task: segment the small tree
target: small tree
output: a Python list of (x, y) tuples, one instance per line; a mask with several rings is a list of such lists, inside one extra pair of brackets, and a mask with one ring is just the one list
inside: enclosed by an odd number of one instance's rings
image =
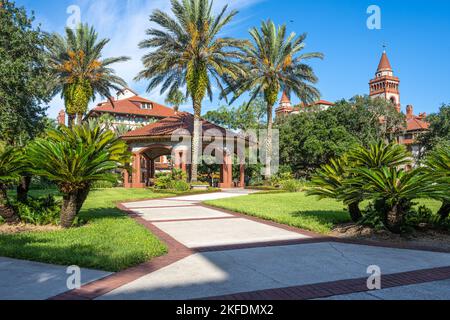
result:
[(22, 171), (25, 169), (25, 164), (23, 155), (16, 149), (11, 147), (7, 147), (0, 150), (0, 216), (6, 220), (7, 222), (11, 222), (17, 220), (17, 216), (14, 210), (11, 206), (7, 194), (7, 187), (12, 183), (16, 182), (21, 176)]
[(61, 210), (61, 225), (65, 228), (70, 228), (73, 224), (74, 219), (81, 209), (90, 191), (92, 183), (96, 181), (117, 181), (117, 175), (112, 172), (130, 162), (130, 155), (126, 143), (116, 138), (113, 132), (100, 128), (96, 123), (87, 123), (82, 126), (76, 126), (72, 130), (65, 127), (49, 131), (46, 139), (38, 139), (29, 147), (29, 155), (33, 162), (36, 174), (47, 178), (55, 183), (63, 195), (63, 204)]
[(438, 213), (442, 221), (446, 220), (449, 216), (450, 212), (450, 146), (442, 145), (442, 147), (436, 149), (430, 153), (427, 157), (425, 161), (427, 173), (434, 179), (434, 183), (440, 184), (447, 188), (448, 192), (444, 196), (436, 199), (443, 202), (442, 206)]

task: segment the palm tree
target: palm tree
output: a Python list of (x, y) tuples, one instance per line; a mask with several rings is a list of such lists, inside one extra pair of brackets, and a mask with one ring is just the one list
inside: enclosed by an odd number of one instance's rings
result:
[(361, 190), (365, 199), (369, 200), (373, 200), (377, 202), (377, 208), (381, 209), (385, 222), (386, 227), (392, 232), (396, 233), (400, 233), (406, 215), (412, 207), (412, 200), (423, 198), (443, 198), (448, 191), (445, 186), (434, 183), (422, 168), (406, 171), (403, 169), (395, 167), (383, 167), (378, 169), (358, 168), (354, 170), (357, 172), (356, 180), (359, 180), (357, 184), (358, 191)]
[(355, 166), (365, 167), (371, 169), (386, 167), (398, 167), (412, 164), (412, 156), (403, 145), (392, 143), (388, 144), (383, 141), (379, 141), (368, 146), (368, 148), (361, 146), (350, 151), (348, 156), (351, 163)]
[(46, 139), (37, 139), (29, 148), (29, 154), (35, 168), (33, 173), (47, 178), (57, 184), (60, 191), (63, 195), (63, 204), (61, 210), (61, 225), (65, 228), (70, 228), (76, 216), (79, 212), (90, 191), (92, 183), (96, 181), (117, 181), (117, 175), (113, 174), (115, 170), (131, 162), (127, 144), (115, 137), (112, 131), (101, 128), (94, 121), (71, 129), (65, 127), (49, 131)]
[[(329, 198), (338, 200), (342, 200), (342, 195), (345, 191), (343, 188), (343, 183), (348, 179), (350, 174), (348, 161), (346, 157), (342, 157), (338, 159), (332, 159), (329, 164), (324, 165), (313, 174), (311, 182), (311, 186), (307, 191), (307, 195), (312, 196), (317, 196), (321, 199)], [(352, 196), (353, 201), (348, 204), (348, 210), (353, 222), (357, 222), (362, 218), (362, 214), (359, 205), (362, 200), (354, 195)]]
[[(438, 183), (448, 187), (446, 188), (449, 189), (450, 183), (450, 146), (443, 146), (436, 149), (430, 153), (427, 157), (425, 161), (426, 169), (429, 175), (434, 179), (434, 183)], [(436, 198), (444, 203), (442, 205), (438, 213), (441, 219), (441, 221), (445, 221), (449, 216), (450, 212), (450, 192), (447, 192), (444, 198)]]
[(97, 94), (104, 98), (111, 99), (111, 89), (118, 90), (126, 86), (126, 82), (121, 78), (117, 76), (111, 66), (112, 64), (129, 60), (129, 57), (121, 57), (107, 58), (103, 59), (102, 52), (107, 44), (109, 43), (109, 39), (98, 39), (98, 33), (91, 26), (81, 24), (74, 30), (67, 28), (65, 37), (55, 33), (48, 36), (47, 55), (49, 69), (52, 75), (52, 83), (50, 84), (54, 95), (60, 92), (64, 99), (66, 109), (69, 119), (69, 126), (72, 126), (74, 120), (78, 115), (78, 124), (81, 124), (82, 118), (87, 111), (89, 102)]
[(207, 94), (212, 101), (212, 81), (216, 82), (219, 89), (223, 88), (221, 82), (225, 76), (235, 80), (245, 72), (235, 60), (242, 57), (241, 53), (237, 48), (243, 47), (243, 41), (225, 37), (218, 37), (219, 32), (236, 16), (237, 11), (227, 12), (227, 5), (216, 16), (212, 12), (213, 0), (171, 0), (173, 16), (156, 9), (150, 16), (150, 21), (158, 25), (158, 28), (152, 28), (147, 31), (149, 38), (140, 43), (140, 48), (152, 50), (142, 58), (145, 68), (136, 78), (150, 80), (147, 90), (150, 91), (161, 85), (161, 95), (168, 90), (170, 96), (182, 87), (187, 86), (187, 95), (191, 98), (194, 111), (194, 127), (192, 147), (192, 169), (191, 180), (196, 182), (198, 174), (198, 163), (200, 151), (200, 133), (202, 102)]
[(7, 189), (8, 185), (19, 180), (23, 171), (26, 167), (25, 160), (23, 154), (17, 149), (10, 147), (5, 147), (0, 150), (0, 216), (8, 222), (11, 222), (17, 220), (17, 216), (14, 210), (11, 206), (8, 199), (7, 193)]
[(231, 78), (228, 82), (229, 87), (225, 90), (225, 94), (234, 93), (233, 101), (248, 91), (252, 92), (249, 104), (261, 94), (263, 95), (267, 106), (267, 122), (268, 136), (266, 150), (266, 179), (271, 177), (271, 165), (273, 122), (273, 107), (277, 101), (280, 90), (290, 96), (292, 91), (305, 105), (312, 102), (320, 97), (319, 91), (313, 86), (318, 80), (311, 67), (303, 62), (307, 59), (317, 58), (323, 59), (323, 53), (301, 53), (305, 46), (306, 33), (297, 37), (295, 33), (286, 34), (286, 25), (277, 28), (271, 20), (262, 23), (261, 30), (254, 28), (249, 31), (254, 43), (248, 43), (244, 48), (245, 56), (241, 63), (246, 67), (246, 74), (235, 81)]
[(165, 103), (170, 105), (173, 106), (174, 111), (176, 112), (180, 111), (179, 110), (180, 105), (186, 102), (186, 99), (184, 95), (180, 90), (177, 90), (173, 92), (166, 98)]

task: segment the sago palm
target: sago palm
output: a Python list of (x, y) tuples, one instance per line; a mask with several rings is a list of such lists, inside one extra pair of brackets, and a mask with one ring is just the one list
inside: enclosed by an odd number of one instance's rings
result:
[[(307, 191), (307, 195), (312, 196), (317, 196), (321, 199), (328, 198), (339, 200), (342, 200), (343, 188), (343, 184), (349, 177), (350, 173), (347, 158), (343, 157), (338, 159), (332, 159), (329, 164), (324, 165), (313, 174), (311, 182), (311, 186)], [(359, 207), (360, 198), (353, 196), (354, 201), (349, 203), (348, 208), (352, 221), (357, 222), (362, 218), (361, 211)]]
[(114, 181), (118, 178), (113, 172), (118, 168), (123, 166), (129, 162), (128, 146), (122, 141), (115, 137), (114, 133), (91, 123), (87, 123), (82, 126), (78, 126), (71, 130), (65, 127), (49, 131), (47, 139), (38, 139), (29, 147), (29, 153), (35, 168), (35, 174), (45, 177), (56, 184), (63, 195), (63, 203), (61, 211), (61, 225), (66, 228), (71, 227), (75, 218), (87, 197), (91, 186), (94, 181)]
[(7, 189), (8, 185), (19, 180), (24, 169), (26, 169), (26, 164), (25, 159), (22, 153), (17, 149), (10, 147), (5, 147), (7, 148), (0, 147), (0, 216), (9, 222), (16, 220), (17, 218), (16, 214), (10, 204), (8, 198), (7, 193)]
[(313, 70), (305, 61), (314, 58), (323, 58), (323, 53), (302, 53), (305, 45), (306, 34), (298, 36), (294, 33), (287, 35), (285, 24), (277, 28), (271, 20), (261, 24), (261, 30), (254, 28), (249, 31), (252, 39), (244, 48), (245, 57), (242, 62), (246, 69), (246, 75), (235, 80), (230, 78), (225, 94), (234, 94), (233, 101), (246, 92), (251, 92), (249, 104), (260, 95), (263, 95), (266, 103), (268, 136), (266, 150), (266, 177), (269, 178), (271, 174), (272, 135), (273, 127), (273, 109), (281, 90), (290, 96), (292, 92), (304, 103), (308, 104), (320, 98), (320, 92), (313, 86), (318, 80)]
[(358, 147), (350, 151), (348, 155), (349, 160), (352, 164), (353, 167), (361, 166), (368, 168), (381, 168), (385, 166), (390, 167), (398, 167), (412, 164), (412, 156), (403, 145), (396, 144), (394, 143), (388, 144), (380, 140), (378, 143), (373, 143), (367, 148), (363, 146)]
[(392, 232), (399, 233), (403, 224), (405, 216), (411, 208), (412, 204), (411, 201), (415, 199), (442, 197), (446, 192), (445, 188), (441, 185), (434, 184), (430, 178), (422, 168), (409, 171), (395, 167), (384, 167), (377, 169), (359, 168), (355, 169), (358, 175), (355, 179), (365, 181), (362, 185), (362, 191), (365, 199), (369, 200), (373, 200), (378, 203), (377, 207), (380, 208), (380, 203), (382, 203), (382, 212), (385, 222), (386, 227)]
[(198, 173), (197, 167), (200, 151), (200, 127), (202, 102), (207, 94), (212, 101), (212, 83), (215, 82), (219, 88), (223, 88), (221, 82), (224, 77), (236, 79), (242, 76), (243, 71), (235, 59), (241, 57), (241, 53), (237, 48), (242, 47), (243, 41), (219, 36), (220, 31), (236, 16), (237, 11), (227, 12), (227, 5), (222, 9), (218, 15), (214, 15), (212, 11), (213, 2), (209, 0), (171, 0), (172, 16), (160, 10), (155, 10), (151, 15), (149, 20), (158, 26), (148, 30), (146, 34), (150, 37), (140, 43), (140, 48), (152, 50), (142, 58), (145, 69), (138, 74), (137, 79), (149, 79), (148, 92), (161, 85), (161, 94), (168, 91), (170, 96), (180, 89), (186, 86), (188, 95), (192, 100), (195, 118), (192, 148), (192, 157), (193, 161), (191, 179), (196, 182)]
[(426, 169), (428, 173), (432, 178), (434, 183), (442, 184), (446, 188), (448, 192), (441, 198), (436, 198), (442, 201), (443, 203), (438, 213), (440, 216), (442, 221), (446, 220), (449, 216), (450, 212), (450, 148), (447, 146), (443, 146), (431, 152), (428, 156), (425, 161)]
[(55, 33), (49, 36), (47, 42), (47, 56), (49, 69), (52, 75), (52, 81), (50, 84), (54, 94), (60, 93), (64, 99), (65, 103), (66, 111), (69, 117), (69, 126), (71, 126), (75, 117), (78, 116), (78, 124), (81, 124), (82, 118), (87, 111), (89, 102), (97, 94), (104, 98), (110, 99), (111, 95), (111, 89), (119, 90), (126, 86), (126, 82), (115, 74), (115, 72), (110, 66), (116, 63), (126, 61), (130, 58), (124, 57), (103, 58), (102, 56), (105, 46), (109, 43), (109, 39), (98, 39), (98, 33), (91, 27), (81, 24), (74, 30), (66, 28), (65, 37)]

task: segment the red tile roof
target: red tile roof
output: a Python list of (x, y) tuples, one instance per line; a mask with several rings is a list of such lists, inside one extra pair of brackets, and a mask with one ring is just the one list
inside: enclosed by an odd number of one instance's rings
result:
[(392, 68), (388, 58), (386, 52), (383, 52), (378, 68), (378, 71), (383, 71), (387, 70), (392, 71)]
[(407, 120), (407, 131), (413, 131), (424, 130), (428, 130), (430, 126), (430, 124), (429, 123), (422, 120), (418, 117), (413, 117), (408, 119)]
[[(161, 120), (157, 122), (135, 130), (127, 133), (122, 138), (150, 137), (163, 137), (170, 136), (174, 133), (179, 129), (187, 130), (192, 136), (193, 132), (194, 122), (194, 117), (191, 113), (181, 112), (169, 117)], [(230, 134), (234, 134), (221, 127), (204, 120), (202, 120), (203, 133), (209, 130), (214, 129), (219, 130), (221, 134), (225, 135), (229, 132)]]
[[(162, 118), (173, 116), (175, 113), (172, 108), (167, 107), (146, 99), (139, 96), (134, 96), (126, 99), (114, 101), (114, 106), (112, 106), (110, 102), (106, 102), (98, 104), (95, 108), (90, 111), (90, 114), (94, 112), (102, 112), (120, 114), (127, 114), (145, 116), (151, 117)], [(149, 103), (154, 107), (151, 109), (143, 109), (140, 107), (140, 103)]]

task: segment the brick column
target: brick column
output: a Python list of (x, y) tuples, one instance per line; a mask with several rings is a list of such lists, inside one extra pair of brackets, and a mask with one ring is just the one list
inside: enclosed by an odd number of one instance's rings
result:
[(223, 188), (232, 188), (233, 186), (233, 174), (232, 159), (231, 155), (226, 154), (224, 158), (224, 163), (222, 166), (222, 179), (220, 187)]
[(245, 164), (240, 164), (240, 186), (238, 187), (242, 188), (245, 188)]
[(134, 154), (133, 167), (133, 176), (132, 187), (135, 188), (145, 188), (145, 183), (142, 183), (141, 180), (141, 155), (139, 154)]

